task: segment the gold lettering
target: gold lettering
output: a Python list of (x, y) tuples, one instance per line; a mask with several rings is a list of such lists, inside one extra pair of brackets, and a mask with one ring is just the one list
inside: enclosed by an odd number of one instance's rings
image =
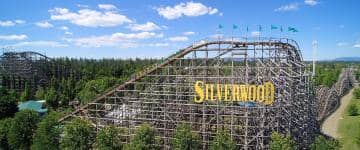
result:
[(212, 84), (210, 84), (210, 89), (211, 89), (210, 94), (210, 98), (213, 102), (215, 100), (214, 95), (214, 85)]
[(273, 83), (269, 82), (265, 82), (265, 99), (264, 104), (267, 105), (272, 104), (274, 102), (275, 96), (275, 91)]
[[(240, 85), (234, 84), (206, 84), (205, 85), (203, 81), (196, 81), (194, 87), (195, 92), (194, 99), (195, 102), (198, 103), (204, 102), (206, 100), (216, 101), (214, 100), (223, 101), (240, 101), (245, 102), (247, 101), (261, 103), (265, 105), (269, 105), (275, 102), (275, 88), (273, 83), (269, 81), (270, 82), (266, 82), (262, 85), (258, 85), (238, 84)], [(215, 90), (213, 89), (216, 88)]]
[(232, 97), (233, 101), (240, 101), (240, 95), (239, 91), (240, 93), (239, 86), (235, 84), (233, 85), (232, 86)]
[(221, 84), (217, 84), (217, 97), (220, 102), (222, 99), (222, 89), (223, 89)]
[(257, 88), (257, 100), (259, 103), (263, 103), (265, 99), (265, 93), (264, 86), (263, 85), (259, 85)]
[(256, 98), (256, 86), (254, 85), (250, 85), (248, 91), (249, 94), (248, 95), (249, 101), (254, 102), (255, 102)]
[(240, 85), (241, 100), (242, 101), (247, 101), (248, 97), (248, 85)]
[(194, 100), (196, 103), (200, 103), (203, 102), (204, 98), (204, 92), (201, 86), (204, 84), (202, 81), (196, 81), (195, 85), (195, 89), (196, 95), (194, 96)]

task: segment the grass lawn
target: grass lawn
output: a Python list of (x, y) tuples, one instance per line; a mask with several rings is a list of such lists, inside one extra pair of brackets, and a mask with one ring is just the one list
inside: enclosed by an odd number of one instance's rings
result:
[[(360, 100), (358, 99), (353, 98), (350, 103), (346, 109), (346, 111), (342, 115), (343, 119), (341, 119), (339, 126), (338, 132), (340, 135), (341, 136), (340, 139), (339, 139), (342, 144), (342, 149), (347, 150), (360, 150), (360, 145), (357, 145), (355, 141), (357, 135), (360, 135), (360, 115), (354, 116), (349, 116), (348, 111), (350, 105), (355, 103), (356, 104), (358, 109), (360, 109)], [(357, 112), (360, 114), (360, 111)]]

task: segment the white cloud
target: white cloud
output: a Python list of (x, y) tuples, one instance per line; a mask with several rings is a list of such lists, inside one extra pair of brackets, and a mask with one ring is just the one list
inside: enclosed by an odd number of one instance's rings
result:
[(165, 25), (162, 25), (161, 28), (164, 29), (168, 29), (169, 27)]
[(174, 36), (176, 37), (172, 37), (168, 38), (169, 41), (176, 42), (184, 42), (188, 40), (188, 37), (184, 36)]
[(0, 21), (0, 26), (8, 27), (9, 26), (13, 26), (16, 24), (12, 21), (8, 21), (10, 20), (6, 21)]
[(17, 24), (23, 24), (27, 22), (23, 20), (22, 20), (15, 20), (14, 22)]
[(181, 3), (174, 6), (173, 7), (169, 6), (156, 8), (157, 11), (159, 15), (165, 18), (170, 20), (179, 18), (183, 16), (192, 16), (190, 17), (205, 15), (207, 14), (212, 15), (218, 13), (218, 9), (206, 6), (201, 3), (192, 2), (189, 2), (185, 3)]
[(188, 32), (184, 32), (181, 34), (186, 35), (194, 35), (195, 33), (196, 32), (189, 31)]
[(252, 37), (256, 37), (260, 36), (260, 32), (258, 31), (255, 31), (251, 32), (251, 34)]
[(136, 40), (146, 39), (153, 38), (162, 37), (163, 35), (162, 34), (158, 34), (151, 32), (141, 32), (137, 33), (115, 33), (110, 35), (96, 36), (87, 37), (72, 39), (65, 39), (65, 40), (74, 44), (77, 46), (86, 47), (96, 47), (109, 46), (128, 47), (135, 47), (139, 45), (137, 43), (136, 45)]
[(19, 35), (0, 35), (0, 40), (23, 40), (27, 38), (27, 35), (21, 34)]
[(24, 47), (28, 46), (39, 47), (66, 47), (69, 45), (64, 44), (54, 41), (31, 41), (27, 42), (22, 42), (11, 45), (9, 46), (18, 47)]
[(18, 24), (22, 24), (26, 22), (23, 20), (16, 20), (12, 21), (10, 20), (1, 21), (0, 19), (0, 26), (5, 27), (13, 26)]
[(68, 31), (66, 31), (65, 34), (68, 35), (73, 35), (73, 33)]
[(284, 5), (274, 10), (277, 12), (281, 12), (292, 11), (298, 10), (298, 3), (291, 3), (293, 4)]
[(148, 46), (153, 47), (165, 47), (169, 46), (169, 43), (151, 43), (149, 44), (148, 45)]
[(356, 48), (360, 48), (360, 44), (356, 44), (352, 47)]
[(67, 26), (61, 26), (60, 29), (66, 31), (69, 29)]
[(349, 45), (349, 43), (345, 42), (338, 42), (337, 45), (339, 47), (341, 47)]
[(144, 24), (132, 24), (127, 27), (128, 28), (133, 31), (152, 31), (162, 29), (159, 26), (152, 22), (148, 22)]
[(100, 4), (97, 6), (101, 9), (108, 10), (113, 10), (117, 9), (117, 7), (111, 4)]
[(54, 26), (52, 24), (46, 21), (41, 21), (43, 22), (38, 22), (34, 24), (42, 28), (51, 28)]
[(56, 8), (49, 10), (51, 17), (52, 20), (61, 20), (68, 21), (72, 23), (80, 26), (93, 27), (111, 27), (121, 25), (125, 23), (131, 23), (132, 21), (126, 16), (120, 14), (114, 11), (100, 11), (88, 9), (81, 9), (77, 12), (72, 12), (69, 10), (65, 8)]
[(304, 2), (306, 5), (313, 6), (317, 5), (319, 3), (315, 0), (304, 0)]
[(88, 8), (90, 6), (82, 4), (77, 4), (76, 6), (80, 8)]

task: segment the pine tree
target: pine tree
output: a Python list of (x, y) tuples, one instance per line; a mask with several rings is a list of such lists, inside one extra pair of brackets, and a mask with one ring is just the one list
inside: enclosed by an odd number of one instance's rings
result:
[(43, 120), (39, 123), (39, 126), (35, 133), (34, 141), (32, 146), (31, 149), (38, 150), (58, 150), (60, 149), (59, 144), (60, 136), (61, 132), (59, 126), (60, 128), (60, 125), (58, 121), (60, 118), (60, 114), (56, 112), (52, 112), (48, 114), (47, 114)]
[(176, 129), (173, 141), (172, 140), (173, 148), (173, 149), (178, 150), (193, 150), (200, 149), (201, 143), (200, 144), (200, 139), (198, 134), (192, 132), (190, 127), (189, 125), (181, 124), (176, 128)]
[(92, 143), (94, 143), (95, 133), (94, 129), (89, 121), (76, 118), (64, 126), (64, 135), (61, 142), (61, 147), (62, 149), (71, 150), (87, 150), (92, 148)]
[(296, 149), (296, 145), (295, 143), (289, 135), (285, 136), (280, 134), (276, 132), (274, 132), (271, 134), (270, 149), (271, 150), (294, 150)]
[(20, 99), (20, 101), (26, 101), (30, 99), (31, 97), (31, 93), (30, 88), (28, 83), (26, 83), (25, 86), (24, 90), (21, 94)]
[(38, 113), (34, 111), (30, 110), (22, 110), (24, 111), (17, 112), (15, 115), (8, 133), (8, 140), (9, 144), (12, 149), (30, 149), (31, 144), (33, 139), (34, 131), (35, 131), (37, 127), (37, 123), (39, 122), (40, 118)]
[(118, 150), (123, 148), (122, 141), (124, 140), (121, 138), (121, 134), (124, 132), (122, 130), (114, 126), (109, 126), (102, 128), (98, 133), (96, 139), (96, 146), (98, 150)]
[(151, 126), (147, 124), (144, 124), (138, 128), (135, 135), (132, 139), (130, 143), (128, 143), (125, 147), (126, 150), (158, 150), (161, 149), (157, 146), (158, 142), (156, 138), (155, 137), (155, 129), (151, 127)]
[(230, 134), (224, 130), (219, 130), (214, 139), (210, 144), (210, 149), (213, 150), (235, 150), (236, 148), (236, 144), (231, 138)]

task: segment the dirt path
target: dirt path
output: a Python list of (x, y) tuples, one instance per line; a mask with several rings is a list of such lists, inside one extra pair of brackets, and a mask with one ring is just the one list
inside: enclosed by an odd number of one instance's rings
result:
[(340, 137), (337, 131), (340, 120), (344, 118), (342, 118), (342, 114), (343, 114), (346, 108), (352, 99), (353, 93), (354, 88), (352, 88), (349, 93), (342, 97), (340, 101), (340, 105), (338, 109), (327, 118), (326, 119), (323, 123), (321, 127), (321, 131), (325, 134), (334, 138), (338, 138)]

